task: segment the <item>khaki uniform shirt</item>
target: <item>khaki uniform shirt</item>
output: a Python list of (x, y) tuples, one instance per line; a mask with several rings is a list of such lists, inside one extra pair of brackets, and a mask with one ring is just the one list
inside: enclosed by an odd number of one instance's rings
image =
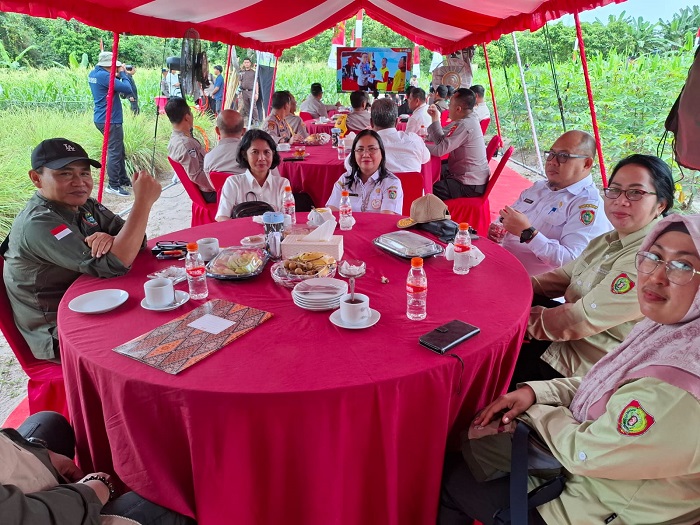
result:
[(168, 146), (168, 154), (171, 159), (180, 163), (183, 167), (188, 176), (199, 188), (203, 192), (213, 192), (215, 191), (203, 169), (205, 152), (199, 141), (194, 138), (187, 135), (180, 131), (173, 130)]
[(349, 131), (361, 131), (370, 128), (370, 113), (367, 111), (353, 111), (347, 115), (346, 122), (346, 126)]
[(564, 295), (566, 302), (561, 306), (549, 309), (539, 306), (532, 307), (527, 329), (528, 335), (534, 339), (554, 341), (542, 356), (543, 360), (566, 377), (585, 375), (592, 366), (610, 351), (618, 346), (642, 317), (637, 298), (637, 271), (635, 267), (635, 257), (645, 236), (658, 223), (657, 218), (644, 228), (621, 239), (616, 231), (594, 238), (577, 259), (556, 270), (531, 278), (534, 293), (552, 298)]
[(320, 117), (328, 117), (328, 110), (332, 110), (337, 109), (336, 106), (330, 105), (325, 105), (319, 100), (310, 94), (302, 103), (300, 107), (300, 112), (306, 112), (310, 114), (314, 119), (318, 119)]
[(286, 143), (290, 142), (294, 134), (290, 125), (285, 119), (281, 119), (275, 114), (271, 114), (264, 120), (260, 129), (265, 131), (272, 136), (276, 143)]
[(428, 138), (435, 144), (426, 144), (431, 155), (440, 157), (449, 152), (448, 162), (449, 178), (455, 179), (464, 185), (482, 185), (487, 184), (490, 174), (484, 141), (479, 122), (475, 115), (471, 113), (466, 118), (453, 122), (442, 128), (439, 121), (432, 123), (428, 128)]
[(109, 253), (99, 258), (93, 257), (84, 239), (97, 232), (105, 232), (116, 237), (125, 222), (91, 197), (76, 213), (68, 208), (49, 201), (36, 192), (13, 222), (9, 238), (9, 248), (5, 254), (4, 279), (16, 323), (34, 355), (40, 359), (55, 359), (54, 347), (58, 338), (56, 327), (58, 305), (69, 287), (80, 275), (85, 274), (97, 277), (112, 277), (125, 274), (128, 270), (117, 257)]
[[(690, 393), (655, 378), (635, 379), (615, 391), (607, 402), (605, 411), (599, 418), (580, 423), (574, 419), (568, 408), (580, 383), (578, 378), (528, 383), (536, 393), (538, 404), (531, 407), (524, 418), (540, 435), (563, 466), (568, 480), (562, 496), (536, 509), (547, 524), (556, 525), (584, 525), (609, 523), (615, 525), (667, 524), (692, 525), (700, 521), (700, 444), (696, 424), (700, 419), (700, 403)], [(628, 423), (630, 411), (637, 414), (636, 426)], [(542, 483), (532, 477), (529, 490)]]
[(255, 80), (255, 73), (254, 69), (246, 70), (241, 69), (240, 71), (239, 69), (240, 89), (247, 91), (252, 91), (254, 86)]
[(294, 134), (297, 134), (304, 138), (308, 137), (309, 135), (308, 131), (304, 123), (300, 117), (296, 115), (290, 114), (284, 119), (292, 130)]
[(237, 156), (241, 138), (229, 137), (220, 140), (217, 146), (207, 153), (204, 158), (203, 169), (207, 176), (211, 171), (226, 173), (240, 174), (245, 172), (246, 168), (240, 166), (237, 161)]
[(448, 103), (445, 99), (435, 100), (434, 104), (439, 110), (441, 112), (449, 109)]

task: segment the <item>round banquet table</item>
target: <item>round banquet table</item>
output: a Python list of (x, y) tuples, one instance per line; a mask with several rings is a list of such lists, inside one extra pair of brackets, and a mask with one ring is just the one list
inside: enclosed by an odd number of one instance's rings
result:
[[(325, 525), (435, 523), (445, 448), (481, 406), (506, 390), (524, 333), (532, 296), (528, 275), (513, 256), (489, 240), (477, 241), (487, 259), (465, 276), (456, 276), (444, 256), (425, 260), (428, 282), (427, 319), (417, 322), (406, 319), (405, 279), (410, 262), (379, 250), (370, 240), (395, 228), (396, 215), (357, 214), (357, 225), (344, 235), (345, 257), (365, 260), (368, 273), (357, 281), (357, 291), (367, 293), (382, 317), (374, 327), (349, 331), (330, 324), (328, 312), (308, 312), (293, 305), (289, 290), (273, 283), (268, 267), (258, 278), (242, 281), (209, 281), (210, 296), (269, 311), (274, 317), (176, 376), (111, 351), (116, 347), (202, 305), (194, 299), (172, 312), (153, 312), (140, 308), (147, 273), (172, 265), (172, 261), (159, 261), (147, 250), (140, 253), (127, 276), (105, 280), (83, 275), (69, 288), (59, 308), (58, 321), (62, 359), (71, 418), (76, 433), (78, 459), (83, 470), (115, 473), (125, 485), (152, 501), (197, 518), (200, 525), (247, 524)], [(452, 350), (465, 361), (463, 372), (457, 359), (433, 353), (417, 343), (422, 334), (456, 318), (481, 327), (481, 333)], [(238, 242), (241, 237), (262, 231), (250, 218), (205, 225), (167, 235), (168, 240), (190, 240), (216, 235), (224, 247)], [(122, 288), (130, 293), (128, 300), (114, 311), (95, 316), (73, 313), (66, 305), (79, 294), (106, 288)], [(175, 288), (187, 290), (185, 281)]]
[[(282, 161), (278, 167), (279, 173), (290, 181), (294, 192), (303, 192), (309, 195), (317, 207), (323, 207), (331, 194), (334, 183), (345, 173), (344, 160), (338, 159), (337, 149), (335, 149), (329, 144), (314, 146), (306, 146), (307, 159), (300, 161), (285, 161), (284, 159), (293, 158), (293, 151), (280, 153)], [(295, 145), (291, 145), (294, 150)]]
[(331, 134), (331, 129), (335, 126), (335, 122), (332, 120), (326, 123), (319, 123), (314, 120), (304, 122), (305, 125), (309, 134), (324, 133)]

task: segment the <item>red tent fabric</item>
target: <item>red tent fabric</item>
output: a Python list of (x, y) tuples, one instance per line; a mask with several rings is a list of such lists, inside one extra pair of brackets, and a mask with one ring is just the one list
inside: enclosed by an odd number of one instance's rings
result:
[(303, 42), (364, 9), (369, 16), (428, 49), (445, 54), (464, 47), (490, 41), (513, 31), (538, 29), (548, 21), (570, 14), (625, 0), (480, 0), (455, 0), (427, 2), (423, 0), (302, 0), (281, 3), (277, 0), (199, 0), (80, 0), (0, 0), (0, 11), (16, 12), (38, 17), (76, 19), (91, 26), (111, 31), (165, 37), (181, 37), (189, 27), (197, 29), (202, 38), (280, 54), (284, 49)]

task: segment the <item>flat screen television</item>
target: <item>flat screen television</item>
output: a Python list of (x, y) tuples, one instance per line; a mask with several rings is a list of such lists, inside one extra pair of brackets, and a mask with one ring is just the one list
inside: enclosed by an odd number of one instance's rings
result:
[(413, 49), (409, 48), (338, 47), (337, 52), (337, 84), (338, 92), (351, 92), (360, 90), (372, 92), (376, 90), (381, 93), (405, 93), (411, 78)]

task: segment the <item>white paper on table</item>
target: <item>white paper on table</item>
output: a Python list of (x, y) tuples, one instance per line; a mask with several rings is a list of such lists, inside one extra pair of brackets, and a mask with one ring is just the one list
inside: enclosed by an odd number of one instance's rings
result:
[(313, 231), (305, 236), (301, 239), (305, 242), (326, 242), (330, 241), (336, 228), (337, 222), (333, 219), (325, 222)]
[[(472, 245), (470, 252), (470, 267), (474, 267), (481, 263), (485, 259), (485, 255), (476, 247)], [(446, 247), (445, 252), (445, 256), (448, 261), (454, 261), (454, 243), (449, 243)]]
[(227, 329), (235, 324), (235, 322), (221, 317), (210, 314), (206, 314), (191, 323), (187, 326), (216, 335)]

